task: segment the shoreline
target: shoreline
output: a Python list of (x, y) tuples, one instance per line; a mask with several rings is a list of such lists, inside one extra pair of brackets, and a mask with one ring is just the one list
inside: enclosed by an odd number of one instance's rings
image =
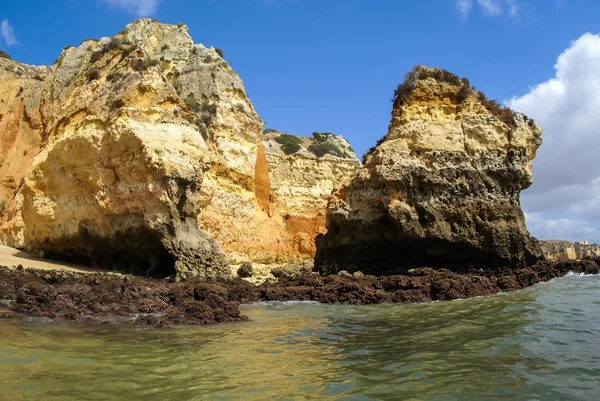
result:
[(317, 273), (304, 271), (281, 277), (278, 282), (255, 285), (239, 278), (217, 281), (192, 280), (179, 282), (105, 272), (74, 271), (0, 266), (0, 302), (7, 305), (9, 313), (0, 313), (0, 317), (24, 316), (58, 318), (74, 321), (106, 324), (117, 318), (126, 318), (129, 322), (145, 324), (156, 327), (166, 327), (172, 324), (189, 324), (193, 325), (244, 321), (248, 320), (239, 306), (265, 301), (313, 301), (325, 304), (345, 304), (354, 305), (416, 303), (465, 299), (519, 290), (570, 273), (598, 274), (600, 270), (600, 259), (578, 261), (556, 262), (543, 261), (529, 267), (515, 269), (507, 268), (458, 274), (444, 269), (435, 270), (428, 268), (412, 269), (409, 274), (383, 277), (342, 274), (322, 276)]
[(60, 270), (84, 273), (99, 273), (106, 272), (106, 270), (96, 269), (86, 265), (72, 262), (52, 259), (39, 258), (23, 250), (3, 245), (0, 245), (0, 266), (12, 266), (25, 265), (29, 268), (36, 268), (36, 269), (53, 271)]

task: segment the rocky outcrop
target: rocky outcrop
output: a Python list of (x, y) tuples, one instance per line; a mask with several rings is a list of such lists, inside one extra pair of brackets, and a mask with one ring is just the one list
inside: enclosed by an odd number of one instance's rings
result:
[[(219, 170), (231, 181), (234, 176), (247, 191), (253, 191), (254, 166), (262, 125), (246, 96), (240, 79), (214, 49), (194, 44), (183, 25), (162, 25), (150, 20), (138, 20), (113, 38), (85, 41), (78, 47), (66, 48), (57, 61), (37, 85), (41, 95), (29, 99), (40, 127), (38, 138), (41, 150), (28, 167), (21, 186), (7, 205), (1, 230), (4, 243), (42, 254), (57, 254), (90, 260), (95, 265), (140, 273), (164, 276), (177, 273), (178, 277), (227, 275), (229, 270), (225, 254), (205, 227), (199, 228), (197, 223), (207, 191), (216, 180), (212, 171)], [(14, 129), (9, 129), (2, 137), (13, 135)], [(224, 151), (236, 149), (224, 156)]]
[(275, 131), (271, 131), (264, 136), (263, 143), (266, 152), (271, 188), (271, 202), (275, 205), (274, 209), (284, 221), (285, 229), (298, 252), (305, 257), (312, 259), (316, 251), (314, 238), (325, 231), (325, 217), (327, 202), (334, 190), (350, 180), (360, 167), (360, 163), (350, 145), (342, 136), (337, 136), (327, 133), (314, 133), (313, 137), (299, 137)]
[(327, 214), (327, 233), (318, 239), (316, 265), (321, 271), (334, 272), (342, 269), (384, 274), (422, 266), (450, 268), (455, 271), (463, 271), (473, 267), (512, 266), (529, 265), (544, 256), (536, 240), (529, 236), (520, 206), (519, 193), (532, 184), (531, 163), (541, 142), (541, 129), (524, 115), (513, 112), (487, 100), (483, 94), (475, 92), (466, 79), (461, 80), (447, 71), (417, 67), (397, 90), (388, 134), (366, 158), (365, 165), (349, 183), (338, 191), (329, 203)]
[(407, 303), (454, 300), (512, 291), (563, 276), (568, 273), (598, 274), (600, 270), (599, 260), (559, 262), (541, 261), (529, 267), (489, 271), (481, 270), (472, 274), (459, 274), (443, 269), (438, 270), (427, 268), (414, 269), (403, 275), (380, 277), (347, 273), (323, 277), (310, 272), (299, 272), (289, 275), (281, 275), (278, 282), (266, 282), (256, 286), (240, 279), (215, 282), (192, 280), (183, 283), (111, 274), (87, 274), (59, 271), (41, 271), (30, 269), (0, 267), (0, 303), (8, 301), (8, 310), (0, 308), (0, 318), (19, 319), (19, 315), (59, 318), (100, 324), (126, 322), (164, 327), (170, 324), (202, 324), (248, 320), (240, 313), (239, 304), (263, 301), (316, 301), (322, 303), (362, 304)]
[(588, 259), (592, 259), (600, 257), (600, 245), (596, 244), (588, 244), (574, 243), (575, 251), (577, 260)]
[(539, 241), (545, 256), (547, 260), (556, 261), (577, 260), (590, 259), (600, 257), (600, 246), (596, 244), (578, 243), (579, 242), (572, 243), (568, 241), (560, 240), (547, 240), (543, 241)]
[(574, 260), (578, 259), (576, 251), (574, 244), (568, 241), (560, 240), (548, 240), (546, 241), (541, 241), (539, 242), (544, 254), (545, 258), (552, 261), (559, 261)]
[[(358, 166), (354, 153), (341, 157), (326, 155), (278, 155), (268, 139), (263, 142), (263, 124), (246, 95), (243, 82), (216, 50), (193, 42), (185, 25), (165, 25), (146, 18), (133, 23), (115, 37), (84, 41), (77, 47), (67, 47), (52, 67), (33, 67), (0, 58), (0, 108), (1, 212), (0, 239), (5, 244), (43, 255), (59, 255), (91, 261), (95, 266), (158, 276), (177, 275), (180, 279), (196, 276), (218, 277), (230, 274), (230, 264), (253, 263), (289, 263), (314, 257), (314, 236), (324, 230), (324, 207), (335, 182), (348, 175), (347, 166)], [(296, 168), (304, 168), (303, 176), (295, 173)], [(325, 143), (340, 141), (332, 136)]]
[(194, 58), (217, 56), (213, 49), (198, 48), (193, 57), (194, 45), (183, 26), (161, 26), (149, 20), (140, 20), (113, 38), (104, 38), (100, 41), (86, 40), (78, 47), (67, 47), (54, 65), (34, 88), (40, 91), (40, 96), (30, 98), (33, 120), (40, 128), (39, 142), (41, 150), (32, 161), (5, 213), (6, 223), (2, 226), (3, 242), (41, 254), (57, 254), (90, 260), (94, 265), (139, 273), (165, 276), (177, 273), (181, 278), (195, 275), (216, 276), (228, 273), (226, 259), (219, 245), (195, 224), (201, 202), (199, 191), (211, 161), (207, 144), (194, 122), (194, 114), (181, 98), (175, 87), (179, 72)]

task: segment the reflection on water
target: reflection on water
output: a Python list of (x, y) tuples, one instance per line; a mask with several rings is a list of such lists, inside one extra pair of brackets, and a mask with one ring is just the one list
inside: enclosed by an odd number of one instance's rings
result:
[(514, 294), (445, 303), (357, 307), (308, 304), (274, 304), (245, 307), (250, 322), (204, 327), (181, 327), (164, 330), (149, 330), (124, 326), (93, 326), (37, 320), (0, 320), (0, 399), (13, 400), (341, 400), (593, 400), (600, 389), (600, 351), (595, 347), (600, 331), (600, 303), (595, 296), (600, 287), (600, 277), (568, 277)]

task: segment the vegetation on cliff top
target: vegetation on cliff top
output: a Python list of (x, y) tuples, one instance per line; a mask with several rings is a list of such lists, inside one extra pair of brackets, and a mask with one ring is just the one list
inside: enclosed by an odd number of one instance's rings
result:
[(297, 152), (301, 149), (301, 145), (304, 141), (299, 137), (285, 133), (273, 139), (279, 143), (283, 152), (287, 155), (289, 155)]
[[(349, 158), (353, 156), (339, 147), (334, 140), (336, 136), (330, 132), (313, 132), (311, 140), (312, 142), (306, 149), (318, 157), (322, 157), (328, 154), (342, 158)], [(283, 152), (287, 155), (293, 154), (299, 151), (303, 147), (301, 146), (306, 138), (304, 138), (293, 135), (283, 133), (273, 139), (278, 142)], [(265, 129), (264, 133), (278, 133), (278, 131), (271, 129)], [(353, 149), (350, 146), (350, 149), (353, 153)]]
[(5, 58), (11, 60), (12, 60), (12, 59), (9, 54), (2, 50), (0, 50), (0, 58)]
[(393, 99), (394, 107), (399, 107), (406, 101), (419, 81), (432, 78), (439, 82), (444, 82), (459, 87), (459, 91), (455, 95), (455, 101), (460, 104), (466, 100), (470, 96), (476, 95), (478, 100), (487, 110), (498, 118), (511, 128), (515, 128), (515, 113), (509, 108), (494, 100), (489, 100), (482, 91), (477, 91), (475, 87), (471, 85), (467, 78), (461, 78), (455, 74), (443, 69), (433, 68), (428, 68), (421, 65), (416, 65), (406, 76), (404, 81), (395, 90)]
[[(461, 78), (457, 75), (443, 69), (433, 68), (428, 68), (422, 65), (418, 65), (406, 74), (405, 79), (395, 90), (393, 100), (394, 108), (402, 106), (409, 97), (419, 81), (431, 78), (439, 82), (444, 82), (459, 87), (459, 91), (455, 95), (454, 101), (458, 104), (465, 102), (470, 96), (475, 98), (493, 115), (499, 119), (512, 129), (516, 128), (515, 116), (515, 112), (508, 107), (501, 105), (498, 101), (488, 99), (483, 92), (479, 91), (471, 85), (469, 80), (465, 77)], [(363, 165), (366, 161), (366, 158), (385, 140), (385, 136), (376, 142), (378, 143), (362, 155)], [(523, 115), (524, 119), (531, 127), (534, 123), (534, 120)]]
[(334, 143), (329, 140), (332, 139), (336, 136), (329, 132), (320, 133), (318, 132), (312, 132), (313, 139), (312, 137), (313, 144), (309, 145), (307, 149), (318, 157), (322, 157), (327, 154), (329, 154), (338, 157), (349, 157), (346, 153), (339, 149), (339, 147)]

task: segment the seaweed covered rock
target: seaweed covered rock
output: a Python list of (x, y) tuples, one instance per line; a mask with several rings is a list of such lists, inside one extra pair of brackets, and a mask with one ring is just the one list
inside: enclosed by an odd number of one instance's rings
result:
[(316, 268), (328, 273), (344, 270), (381, 274), (406, 271), (411, 268), (425, 266), (462, 271), (478, 267), (530, 265), (543, 257), (539, 244), (527, 231), (519, 197), (520, 191), (532, 185), (531, 164), (541, 143), (541, 129), (525, 116), (502, 107), (474, 90), (468, 81), (446, 71), (417, 66), (397, 89), (388, 133), (366, 157), (364, 166), (353, 179), (336, 193), (329, 203), (326, 222), (327, 232), (317, 240)]

